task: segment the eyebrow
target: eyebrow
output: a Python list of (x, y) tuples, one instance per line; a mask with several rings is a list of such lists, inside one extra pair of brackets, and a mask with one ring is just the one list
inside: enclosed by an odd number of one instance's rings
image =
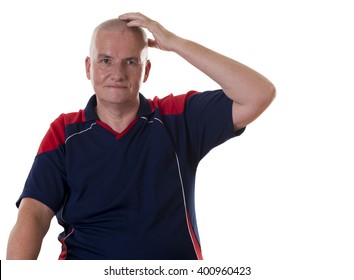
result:
[[(102, 54), (98, 54), (97, 57), (99, 59), (107, 58), (109, 59), (113, 59), (115, 58), (111, 56), (103, 53)], [(123, 59), (125, 60), (135, 60), (139, 62), (141, 61), (139, 57), (131, 56), (132, 57), (127, 57)]]
[(98, 54), (97, 58), (114, 58), (112, 56), (105, 54)]

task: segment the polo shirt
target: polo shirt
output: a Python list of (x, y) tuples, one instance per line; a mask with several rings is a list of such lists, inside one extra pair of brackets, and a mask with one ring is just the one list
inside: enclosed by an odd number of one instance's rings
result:
[(85, 109), (72, 113), (62, 114), (52, 123), (41, 144), (17, 204), (25, 197), (33, 198), (43, 203), (52, 209), (56, 215), (58, 222), (65, 229), (58, 237), (62, 249), (58, 259), (124, 259), (128, 260), (141, 259), (169, 260), (186, 259), (202, 259), (194, 202), (195, 179), (198, 163), (210, 150), (231, 138), (240, 135), (245, 129), (234, 131), (232, 119), (232, 101), (221, 90), (201, 92), (191, 91), (185, 94), (177, 95), (171, 94), (163, 98), (147, 99), (139, 93), (140, 103), (136, 119), (121, 133), (117, 133), (99, 119), (95, 112), (96, 96), (91, 97)]

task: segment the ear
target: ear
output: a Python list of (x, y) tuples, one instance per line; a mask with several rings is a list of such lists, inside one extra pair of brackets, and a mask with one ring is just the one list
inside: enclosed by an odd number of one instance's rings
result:
[(90, 57), (86, 57), (85, 62), (85, 66), (87, 79), (91, 80), (90, 79), (90, 70), (91, 64)]
[(145, 67), (145, 70), (143, 82), (146, 82), (149, 76), (149, 73), (151, 68), (151, 64), (150, 60), (147, 60)]

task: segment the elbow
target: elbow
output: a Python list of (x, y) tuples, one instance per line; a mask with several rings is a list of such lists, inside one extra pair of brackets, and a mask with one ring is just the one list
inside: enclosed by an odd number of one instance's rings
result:
[(269, 95), (270, 95), (270, 103), (275, 99), (277, 94), (276, 88), (272, 83), (272, 88)]
[(260, 91), (257, 98), (254, 99), (254, 109), (257, 115), (258, 116), (262, 114), (270, 105), (272, 103), (276, 96), (276, 90), (275, 86), (271, 83), (269, 82), (266, 87), (263, 87)]
[(272, 102), (275, 98), (277, 93), (276, 88), (274, 85), (274, 84), (271, 83), (271, 84), (270, 88), (271, 86), (270, 93)]
[(266, 108), (272, 103), (275, 98), (277, 94), (276, 91), (276, 87), (270, 82), (269, 82), (266, 89), (263, 90), (262, 97), (263, 95), (262, 102), (264, 107)]

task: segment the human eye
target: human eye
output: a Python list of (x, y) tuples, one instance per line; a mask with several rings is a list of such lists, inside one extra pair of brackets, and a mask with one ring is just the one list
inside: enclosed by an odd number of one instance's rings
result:
[(137, 59), (133, 58), (129, 58), (127, 59), (126, 60), (126, 64), (129, 65), (134, 65), (138, 64), (138, 63)]
[(102, 65), (109, 65), (113, 63), (112, 59), (113, 58), (105, 54), (99, 54), (97, 58), (97, 62)]
[(111, 59), (107, 58), (104, 58), (100, 61), (104, 64), (111, 64)]

